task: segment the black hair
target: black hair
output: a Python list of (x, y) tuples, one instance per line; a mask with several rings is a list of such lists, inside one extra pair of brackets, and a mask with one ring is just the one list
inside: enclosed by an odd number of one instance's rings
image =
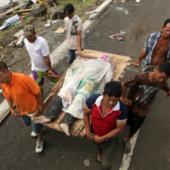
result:
[(69, 3), (70, 4), (65, 5), (64, 9), (64, 13), (65, 15), (69, 15), (75, 12), (73, 11), (75, 10), (73, 5)]
[(170, 63), (163, 63), (165, 64), (160, 64), (158, 68), (160, 72), (166, 72), (164, 73), (168, 76), (170, 76)]
[(110, 96), (109, 97), (113, 96), (116, 97), (120, 97), (122, 94), (122, 87), (120, 82), (116, 81), (111, 81), (105, 84), (105, 85), (103, 94), (106, 95)]
[(167, 27), (165, 26), (170, 23), (170, 18), (168, 18), (168, 19), (164, 21), (163, 27)]
[(0, 71), (3, 72), (8, 71), (8, 67), (6, 63), (2, 61), (0, 61)]

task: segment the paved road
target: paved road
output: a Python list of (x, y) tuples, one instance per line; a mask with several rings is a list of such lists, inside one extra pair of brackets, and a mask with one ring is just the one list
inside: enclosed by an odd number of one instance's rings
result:
[[(85, 139), (75, 138), (69, 138), (60, 133), (47, 129), (47, 132), (45, 136), (47, 146), (45, 152), (41, 155), (36, 155), (34, 152), (35, 141), (29, 137), (30, 129), (25, 127), (19, 119), (14, 119), (10, 117), (0, 126), (0, 170), (15, 170), (13, 169), (21, 170), (44, 170), (48, 169), (53, 170), (99, 170), (99, 167), (95, 160), (94, 156), (96, 149), (95, 145), (86, 141)], [(128, 55), (134, 57), (138, 55), (140, 50), (143, 45), (145, 39), (150, 32), (159, 30), (162, 23), (169, 15), (169, 9), (170, 5), (169, 0), (143, 0), (141, 4), (137, 4), (133, 1), (123, 4), (112, 4), (95, 24), (85, 39), (86, 48), (90, 48), (119, 54)], [(168, 100), (164, 99), (162, 95), (159, 95), (153, 106), (153, 110), (143, 126), (137, 145), (130, 169), (133, 170), (148, 170), (152, 169), (161, 170), (169, 170), (169, 164), (170, 159), (168, 134), (169, 130), (168, 115)], [(123, 29), (127, 33), (125, 41), (116, 41), (109, 38), (110, 35)], [(119, 150), (115, 157), (114, 169), (118, 169), (123, 151), (122, 150), (122, 143), (120, 140)], [(85, 167), (82, 162), (86, 159), (90, 159), (90, 167)]]

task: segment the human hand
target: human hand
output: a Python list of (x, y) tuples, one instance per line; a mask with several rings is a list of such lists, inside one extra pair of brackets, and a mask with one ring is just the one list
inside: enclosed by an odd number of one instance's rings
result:
[(165, 93), (165, 96), (168, 97), (170, 96), (170, 91), (169, 91)]
[(104, 142), (104, 138), (97, 135), (94, 135), (94, 142), (98, 143), (99, 144)]
[(19, 116), (17, 115), (19, 114), (15, 111), (17, 110), (11, 109), (10, 108), (11, 115), (15, 117)]
[(53, 78), (59, 79), (57, 78), (59, 78), (59, 74), (52, 70), (48, 70), (48, 71), (47, 75), (48, 73), (48, 77)]
[(86, 136), (88, 140), (94, 140), (94, 134), (90, 132), (86, 132)]
[(136, 67), (139, 67), (141, 63), (140, 62), (139, 60), (134, 60), (136, 61), (132, 62), (132, 65)]

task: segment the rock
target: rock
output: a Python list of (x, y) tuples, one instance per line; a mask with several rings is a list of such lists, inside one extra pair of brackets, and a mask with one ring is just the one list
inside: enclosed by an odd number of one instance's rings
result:
[(61, 11), (55, 11), (52, 17), (53, 20), (58, 19), (62, 19), (62, 21), (65, 17), (64, 13)]
[(45, 5), (41, 4), (34, 4), (33, 7), (31, 14), (32, 16), (36, 17), (43, 16), (47, 14), (47, 7)]
[(89, 167), (90, 165), (90, 160), (89, 159), (85, 159), (83, 162), (83, 163), (85, 167)]

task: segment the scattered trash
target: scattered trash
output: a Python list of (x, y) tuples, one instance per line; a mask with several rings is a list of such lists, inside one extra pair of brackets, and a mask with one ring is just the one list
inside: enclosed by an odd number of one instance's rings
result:
[(47, 20), (47, 23), (43, 26), (47, 27), (51, 27), (52, 23), (52, 21), (51, 20)]
[(58, 22), (57, 18), (56, 20), (52, 20), (51, 23), (53, 24)]
[(122, 41), (125, 39), (126, 32), (125, 31), (121, 31), (119, 32), (109, 36), (110, 38), (115, 40)]
[(115, 10), (119, 11), (123, 11), (124, 13), (124, 14), (128, 15), (129, 14), (129, 10), (128, 10), (123, 7), (115, 7)]
[(15, 15), (7, 19), (3, 22), (2, 26), (0, 26), (0, 30), (3, 30), (8, 27), (14, 25), (21, 23), (20, 18), (18, 14)]
[(127, 1), (125, 0), (120, 0), (121, 3), (125, 3)]
[(56, 29), (58, 30), (55, 31), (55, 33), (62, 34), (65, 32), (64, 28), (60, 27)]
[(83, 163), (85, 167), (89, 167), (90, 165), (90, 160), (89, 159), (85, 159), (83, 162)]
[(24, 35), (23, 29), (21, 29), (21, 30), (15, 33), (14, 36), (15, 38), (19, 38), (20, 36)]
[(123, 11), (125, 9), (122, 7), (115, 7), (115, 10), (119, 11)]
[(24, 44), (24, 38), (25, 38), (23, 34), (22, 37), (21, 35), (15, 45), (18, 47), (22, 47)]
[(128, 15), (129, 13), (129, 11), (128, 10), (124, 10), (124, 14)]
[[(5, 58), (5, 55), (3, 53), (0, 58), (1, 60)], [(0, 90), (1, 90), (1, 89), (0, 88)]]

